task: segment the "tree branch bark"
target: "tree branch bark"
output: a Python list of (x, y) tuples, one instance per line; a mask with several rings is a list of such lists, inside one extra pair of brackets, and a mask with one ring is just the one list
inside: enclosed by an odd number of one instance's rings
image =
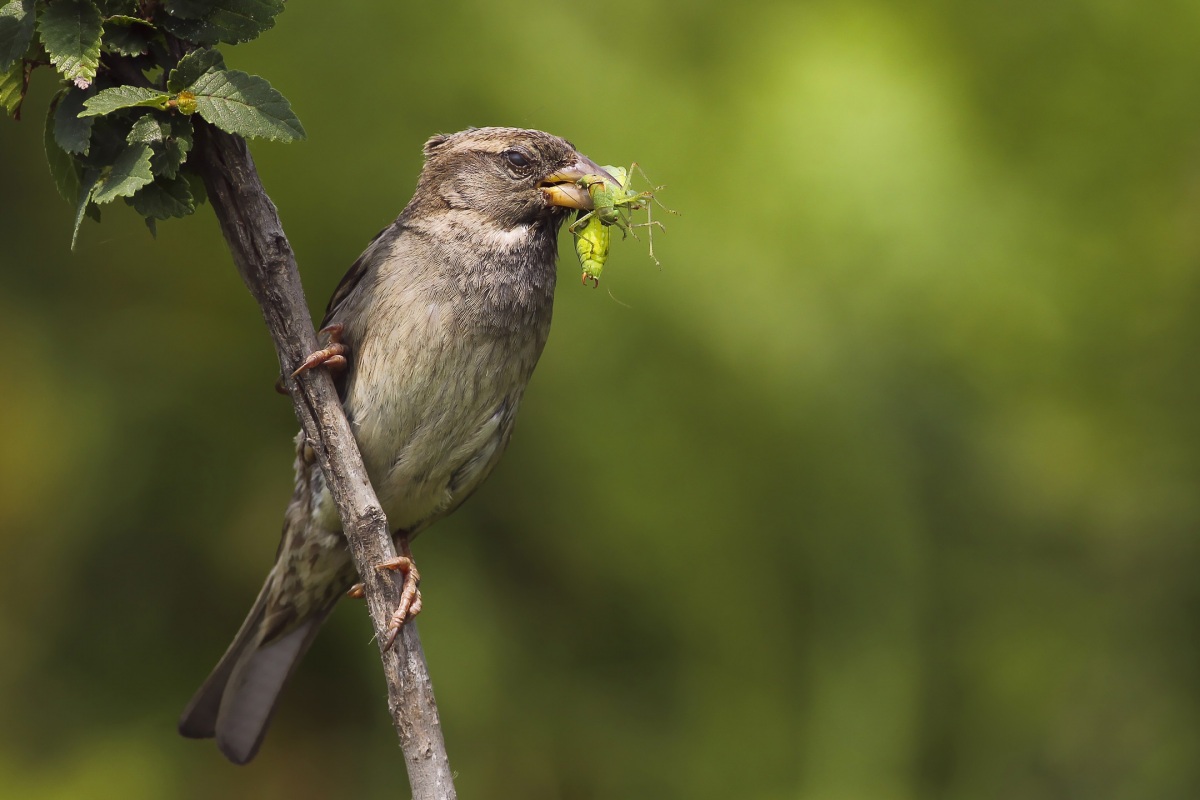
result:
[[(355, 565), (364, 584), (387, 683), (389, 708), (401, 743), (414, 800), (455, 800), (456, 796), (427, 666), (414, 621), (402, 627), (397, 647), (384, 650), (390, 616), (399, 601), (400, 586), (391, 573), (374, 566), (396, 556), (393, 540), (383, 511), (368, 478), (329, 372), (314, 368), (289, 383), (297, 417), (318, 458), (339, 511)], [(245, 141), (197, 120), (195, 152), (189, 162), (197, 165), (238, 272), (258, 303), (278, 353), (283, 375), (289, 375), (318, 345), (293, 254), (272, 201), (263, 188)]]

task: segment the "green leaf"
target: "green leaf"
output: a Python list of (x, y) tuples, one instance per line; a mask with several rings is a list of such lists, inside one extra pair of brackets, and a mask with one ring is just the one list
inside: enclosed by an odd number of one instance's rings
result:
[(102, 46), (104, 50), (128, 56), (135, 56), (146, 53), (149, 48), (149, 40), (155, 29), (152, 24), (136, 17), (120, 15), (105, 19)]
[(287, 100), (264, 79), (235, 70), (206, 72), (189, 89), (195, 96), (198, 113), (206, 120), (224, 131), (248, 137), (255, 137), (283, 141), (291, 141), (305, 138), (305, 132)]
[(138, 0), (98, 0), (98, 5), (106, 18), (117, 16), (131, 16), (138, 13)]
[(164, 7), (167, 14), (159, 17), (160, 24), (178, 38), (201, 45), (211, 45), (219, 42), (238, 43), (251, 40), (274, 26), (274, 17), (284, 9), (283, 0), (166, 0)]
[(177, 176), (180, 168), (187, 159), (187, 155), (191, 147), (191, 143), (176, 139), (167, 139), (161, 147), (155, 147), (155, 151), (152, 157), (152, 169), (155, 174), (172, 179)]
[(144, 143), (152, 145), (163, 141), (166, 135), (163, 129), (163, 124), (153, 112), (146, 112), (135, 121), (126, 139), (128, 144)]
[(152, 157), (152, 169), (156, 175), (172, 178), (177, 175), (193, 146), (193, 128), (191, 120), (185, 117), (174, 116), (170, 117), (170, 129), (161, 144), (154, 146), (155, 151)]
[(187, 216), (195, 211), (195, 202), (187, 179), (180, 177), (173, 179), (159, 179), (145, 186), (127, 200), (141, 216), (157, 219), (164, 219)]
[(193, 144), (193, 132), (190, 119), (148, 111), (136, 120), (126, 138), (128, 144), (143, 143), (150, 144), (153, 149), (151, 164), (153, 175), (171, 179), (175, 178)]
[(91, 118), (94, 122), (88, 152), (80, 157), (81, 164), (87, 168), (105, 169), (111, 166), (118, 156), (127, 146), (126, 137), (129, 131), (129, 122), (118, 115)]
[(69, 202), (75, 202), (78, 198), (80, 182), (80, 170), (76, 160), (57, 143), (54, 133), (55, 127), (56, 109), (65, 94), (60, 94), (50, 104), (44, 127), (44, 146), (50, 171), (60, 195)]
[(141, 188), (153, 180), (150, 162), (152, 150), (148, 144), (140, 143), (128, 146), (119, 154), (100, 184), (96, 186), (91, 200), (99, 205), (109, 202), (119, 197), (131, 196)]
[(94, 119), (80, 116), (84, 108), (84, 102), (95, 93), (93, 88), (82, 90), (71, 86), (55, 111), (54, 138), (60, 147), (68, 153), (88, 154)]
[(89, 209), (92, 205), (91, 201), (96, 187), (100, 179), (100, 171), (92, 169), (85, 172), (81, 181), (76, 202), (76, 209), (70, 249), (74, 250), (81, 224), (85, 215), (89, 213)]
[(21, 58), (28, 48), (33, 37), (35, 25), (34, 0), (13, 0), (0, 7), (0, 71), (7, 71), (14, 61)]
[(208, 197), (206, 188), (202, 178), (197, 174), (187, 169), (185, 169), (179, 174), (188, 181), (192, 194), (195, 199), (195, 205), (198, 206), (207, 202)]
[(120, 109), (136, 107), (152, 107), (166, 110), (169, 95), (155, 89), (128, 85), (124, 85), (103, 90), (85, 102), (83, 111), (79, 116), (84, 117), (105, 115)]
[(15, 115), (23, 100), (24, 78), (24, 70), (22, 62), (16, 62), (9, 69), (0, 74), (0, 104), (9, 115)]
[(164, 0), (163, 6), (170, 15), (185, 19), (200, 19), (214, 11), (214, 3), (209, 0)]
[(114, 25), (125, 27), (132, 26), (140, 26), (145, 29), (150, 31), (155, 30), (154, 24), (142, 18), (126, 14), (116, 14), (105, 17), (104, 22), (105, 26)]
[(126, 56), (138, 56), (148, 51), (148, 37), (138, 29), (130, 26), (105, 27), (102, 42), (102, 50)]
[[(175, 60), (174, 56), (170, 54), (167, 48), (164, 37), (160, 36), (155, 36), (149, 40), (148, 47), (148, 53), (153, 65), (156, 67), (171, 63)], [(155, 76), (156, 84), (159, 76)]]
[(175, 93), (181, 92), (189, 87), (205, 73), (213, 69), (224, 70), (225, 66), (221, 53), (214, 49), (203, 48), (192, 51), (184, 56), (170, 73), (167, 87), (170, 92)]
[(98, 8), (88, 0), (54, 0), (39, 17), (38, 24), (41, 38), (53, 64), (66, 79), (73, 82), (80, 88), (87, 88), (95, 78), (99, 63), (102, 26), (102, 17)]

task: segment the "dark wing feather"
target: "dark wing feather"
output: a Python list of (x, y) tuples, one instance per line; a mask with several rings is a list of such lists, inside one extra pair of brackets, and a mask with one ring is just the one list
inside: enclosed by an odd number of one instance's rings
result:
[[(341, 307), (359, 288), (364, 278), (370, 272), (380, 246), (394, 240), (399, 234), (401, 227), (398, 220), (377, 233), (364, 251), (348, 270), (336, 288), (328, 304), (320, 326), (321, 329), (330, 324)], [(340, 399), (344, 401), (351, 367), (334, 373), (333, 378)], [(353, 344), (348, 342), (351, 346), (347, 358), (352, 363), (355, 356)]]
[[(367, 252), (362, 253), (345, 274), (335, 289), (326, 308), (320, 327), (322, 328), (329, 324), (332, 316), (341, 304), (357, 287), (366, 271), (366, 260)], [(380, 232), (373, 241), (377, 240), (385, 232)]]
[(335, 289), (326, 309), (320, 327), (324, 327), (330, 323), (331, 319), (340, 306), (356, 289), (367, 272), (377, 246), (384, 237), (392, 233), (392, 239), (399, 234), (399, 227), (396, 221), (379, 232), (345, 274)]

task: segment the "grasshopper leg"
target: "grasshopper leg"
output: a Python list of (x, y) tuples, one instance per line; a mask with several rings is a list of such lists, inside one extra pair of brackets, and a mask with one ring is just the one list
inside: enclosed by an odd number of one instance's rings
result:
[(568, 230), (572, 235), (577, 235), (582, 226), (597, 213), (594, 211), (590, 211), (585, 215), (580, 217), (568, 226)]

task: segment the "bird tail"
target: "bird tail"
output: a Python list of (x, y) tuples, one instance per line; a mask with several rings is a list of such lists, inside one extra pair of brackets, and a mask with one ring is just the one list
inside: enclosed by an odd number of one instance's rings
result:
[(332, 605), (304, 619), (278, 636), (265, 625), (267, 603), (272, 580), (268, 578), (253, 607), (226, 652), (184, 710), (177, 730), (187, 738), (215, 738), (219, 750), (233, 763), (244, 764), (250, 761), (258, 751), (275, 710), (283, 686), (313, 642), (320, 627), (332, 609)]

